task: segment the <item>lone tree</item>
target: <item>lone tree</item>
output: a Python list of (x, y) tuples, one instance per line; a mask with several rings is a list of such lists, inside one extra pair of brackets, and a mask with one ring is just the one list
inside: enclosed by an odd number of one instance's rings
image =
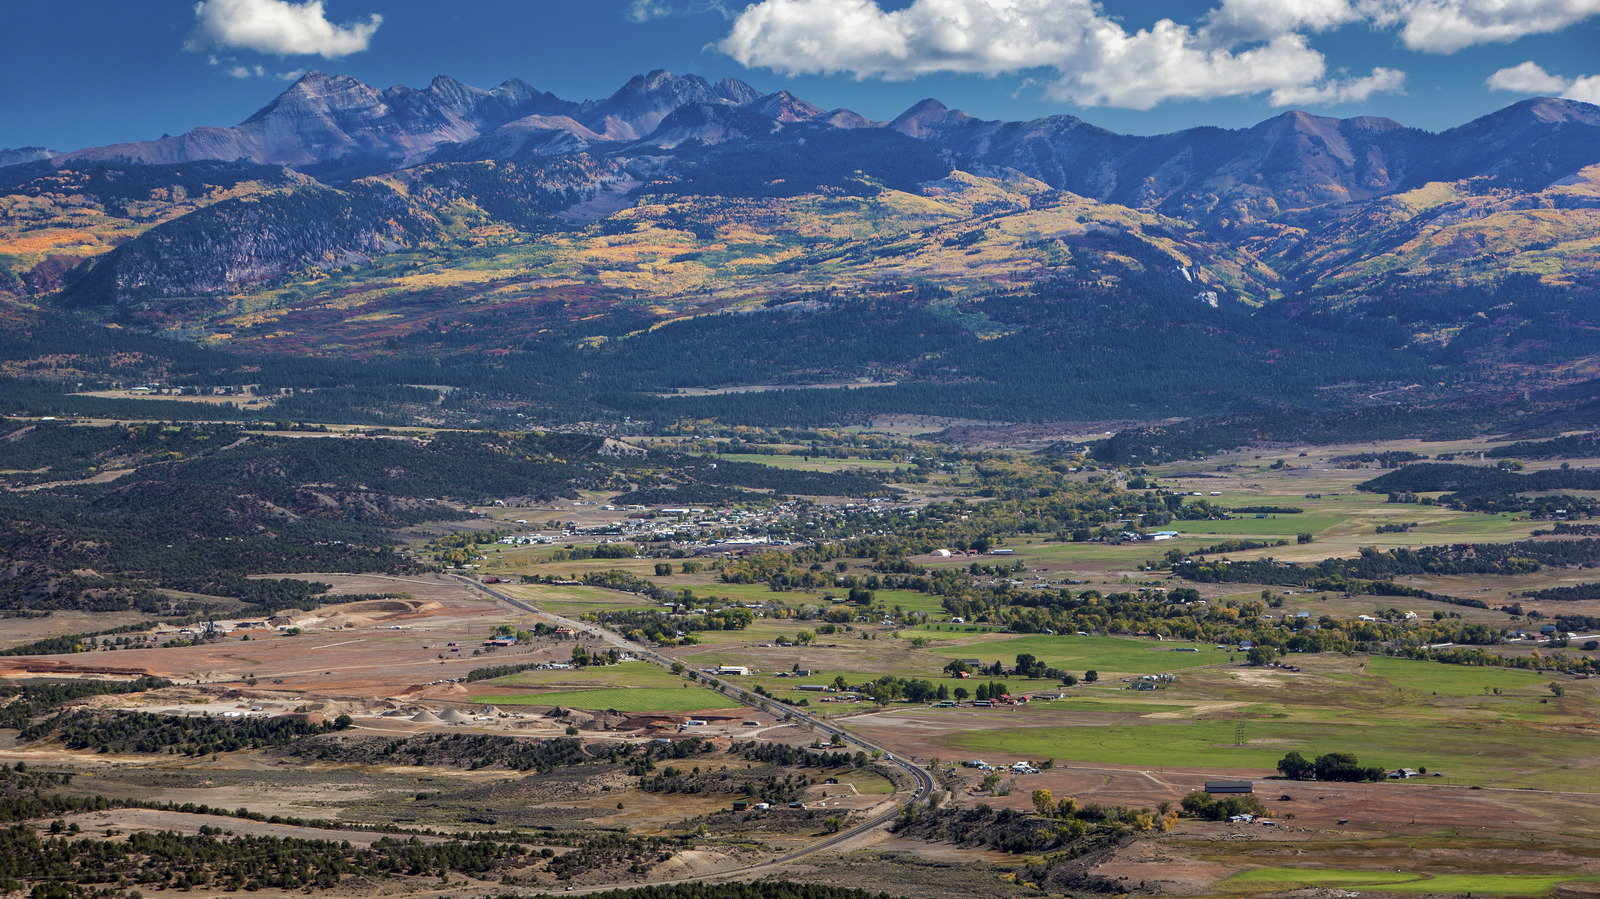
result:
[(1083, 682), (1085, 683), (1092, 684), (1097, 682), (1099, 677), (1097, 670), (1091, 669), (1086, 671), (1083, 677)]
[(1277, 769), (1284, 777), (1295, 780), (1306, 780), (1312, 778), (1315, 772), (1315, 766), (1313, 762), (1307, 759), (1297, 751), (1291, 751), (1277, 763)]
[(1032, 792), (1032, 800), (1037, 814), (1043, 817), (1053, 817), (1056, 812), (1055, 802), (1051, 791), (1047, 789), (1037, 789)]

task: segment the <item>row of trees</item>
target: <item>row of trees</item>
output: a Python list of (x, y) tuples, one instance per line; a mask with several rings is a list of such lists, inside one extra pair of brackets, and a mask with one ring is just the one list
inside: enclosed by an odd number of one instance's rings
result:
[(1332, 782), (1375, 782), (1386, 778), (1386, 769), (1380, 766), (1362, 766), (1355, 754), (1339, 752), (1320, 754), (1313, 760), (1305, 758), (1299, 751), (1291, 751), (1277, 763), (1277, 768), (1284, 777), (1296, 780), (1314, 780)]

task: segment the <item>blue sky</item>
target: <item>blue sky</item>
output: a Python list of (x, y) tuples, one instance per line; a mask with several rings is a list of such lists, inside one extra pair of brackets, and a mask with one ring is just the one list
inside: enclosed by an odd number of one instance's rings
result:
[(654, 69), (744, 79), (763, 91), (785, 88), (815, 103), (887, 120), (928, 95), (984, 118), (1021, 119), (1068, 112), (1119, 132), (1154, 133), (1207, 124), (1241, 128), (1294, 107), (1334, 116), (1380, 115), (1439, 131), (1529, 96), (1554, 94), (1600, 103), (1600, 0), (676, 0), (481, 0), (447, 4), (417, 0), (139, 0), (58, 0), (52, 4), (10, 3), (0, 33), (0, 148), (39, 145), (62, 151), (242, 121), (308, 68), (351, 75), (371, 84), (423, 86), (439, 73), (487, 88), (513, 76), (569, 99), (602, 98), (634, 74)]

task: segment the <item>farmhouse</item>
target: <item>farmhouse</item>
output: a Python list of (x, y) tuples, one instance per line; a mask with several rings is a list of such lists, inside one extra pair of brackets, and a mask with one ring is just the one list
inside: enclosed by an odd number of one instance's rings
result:
[(1247, 780), (1219, 780), (1217, 781), (1206, 781), (1204, 787), (1205, 792), (1212, 795), (1227, 794), (1253, 794), (1253, 781)]

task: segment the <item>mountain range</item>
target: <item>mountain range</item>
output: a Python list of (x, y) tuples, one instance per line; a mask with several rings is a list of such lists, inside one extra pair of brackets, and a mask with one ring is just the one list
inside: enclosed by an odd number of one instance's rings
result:
[[(1375, 117), (1336, 119), (1289, 111), (1247, 129), (1196, 128), (1154, 136), (1121, 135), (1068, 115), (1018, 122), (986, 121), (926, 99), (886, 123), (746, 84), (652, 71), (601, 100), (569, 101), (514, 79), (487, 91), (441, 76), (425, 88), (374, 88), (349, 77), (312, 72), (238, 125), (63, 153), (34, 148), (0, 151), (0, 314), (23, 319), (57, 310), (248, 352), (377, 355), (451, 345), (442, 335), (472, 329), (478, 346), (515, 347), (556, 334), (577, 346), (623, 339), (709, 314), (783, 306), (801, 317), (847, 299), (899, 298), (978, 339), (1005, 337), (1028, 327), (985, 306), (988, 297), (1047, 284), (1085, 297), (1154, 290), (1265, 321), (1290, 321), (1370, 335), (1395, 348), (1540, 367), (1600, 356), (1600, 327), (1583, 312), (1600, 276), (1600, 106), (1555, 99), (1531, 99), (1438, 134)], [(869, 359), (845, 374), (909, 375)], [(1506, 302), (1534, 291), (1540, 304)], [(799, 365), (785, 376), (822, 375)]]
[[(1336, 119), (1289, 111), (1248, 129), (1195, 128), (1156, 136), (1120, 135), (1068, 115), (1016, 122), (982, 120), (928, 98), (889, 122), (873, 122), (846, 109), (827, 111), (783, 91), (764, 95), (736, 78), (715, 83), (658, 70), (633, 78), (604, 100), (576, 102), (559, 98), (514, 79), (486, 91), (442, 75), (421, 90), (398, 86), (379, 91), (352, 78), (313, 71), (238, 126), (198, 128), (182, 135), (50, 155), (53, 165), (114, 160), (156, 164), (219, 160), (288, 166), (311, 173), (371, 172), (433, 161), (468, 162), (597, 150), (625, 154), (720, 143), (801, 125), (839, 129), (881, 128), (931, 144), (982, 165), (1009, 168), (1085, 198), (1225, 225), (1273, 219), (1291, 211), (1355, 203), (1440, 182), (1490, 178), (1496, 186), (1537, 190), (1600, 161), (1600, 107), (1550, 98), (1528, 100), (1437, 135), (1374, 116)], [(32, 161), (47, 150), (3, 150), (7, 164)]]

